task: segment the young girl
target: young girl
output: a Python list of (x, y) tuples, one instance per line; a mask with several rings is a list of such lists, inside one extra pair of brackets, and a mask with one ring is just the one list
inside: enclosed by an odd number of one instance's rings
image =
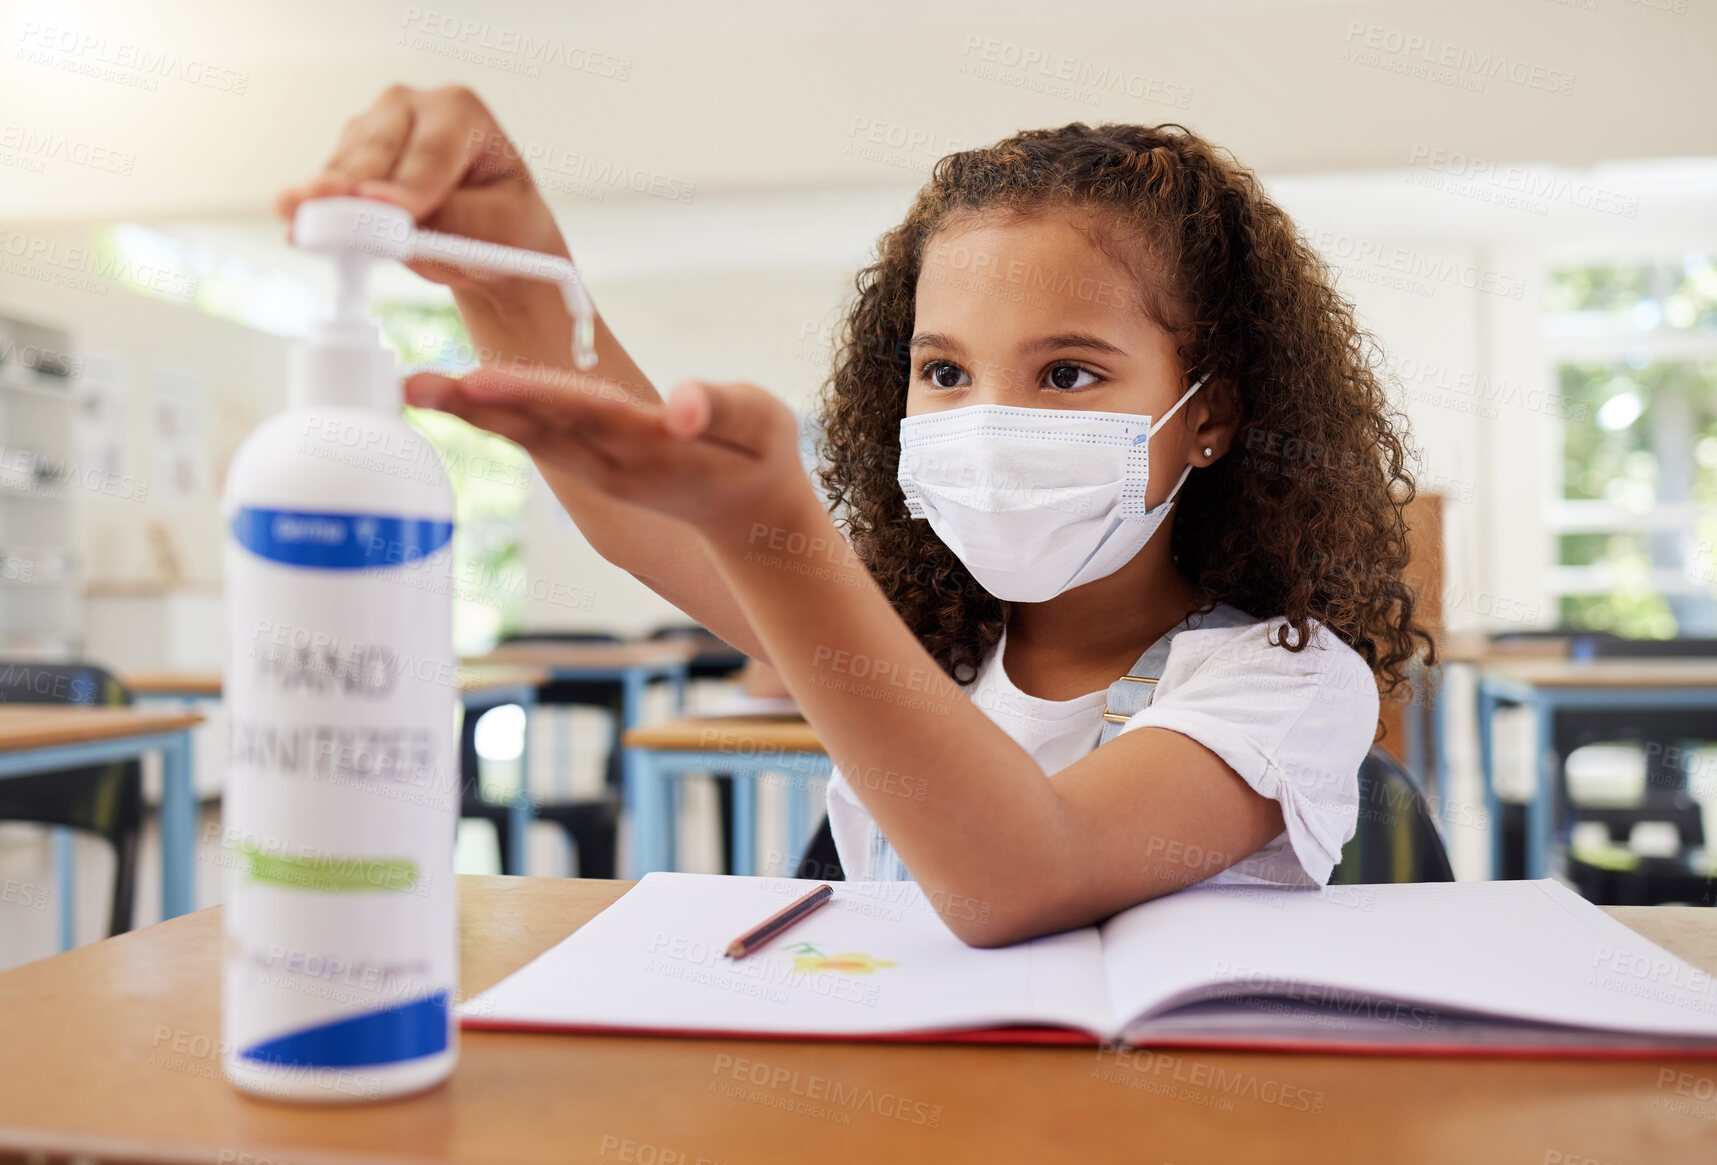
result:
[[(523, 444), (595, 548), (738, 647), (774, 666), (836, 763), (829, 818), (848, 878), (914, 878), (963, 941), (993, 946), (1089, 923), (1135, 903), (1202, 880), (1321, 886), (1356, 826), (1358, 767), (1375, 735), (1380, 698), (1429, 638), (1414, 624), (1402, 507), (1413, 487), (1366, 344), (1324, 266), (1248, 172), (1183, 127), (1072, 125), (948, 156), (862, 274), (826, 394), (822, 494), (805, 476), (791, 411), (757, 386), (687, 382), (664, 403), (604, 326), (593, 373), (571, 372), (569, 322), (554, 289), (523, 282), (475, 283), (444, 267), (419, 270), (449, 283), (488, 368), (457, 380), (424, 373), (407, 384), (412, 403), (446, 410)], [(355, 194), (397, 201), (432, 228), (567, 254), (549, 213), (495, 121), (469, 91), (393, 89), (350, 125), (326, 171), (280, 200), (286, 215), (304, 196)]]

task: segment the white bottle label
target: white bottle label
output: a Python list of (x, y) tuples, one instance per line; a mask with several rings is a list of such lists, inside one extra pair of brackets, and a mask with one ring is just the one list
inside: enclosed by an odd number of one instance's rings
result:
[(459, 760), (453, 736), (457, 682), (451, 632), (451, 522), (359, 514), (245, 508), (232, 513), (226, 559), (230, 654), (225, 679), (229, 739), (223, 839), (230, 877), (225, 916), (224, 1038), (229, 1061), (356, 1096), (370, 1094), (363, 1067), (398, 1064), (443, 1052), (450, 1046), (457, 981), (456, 892), (452, 856), (460, 797)]

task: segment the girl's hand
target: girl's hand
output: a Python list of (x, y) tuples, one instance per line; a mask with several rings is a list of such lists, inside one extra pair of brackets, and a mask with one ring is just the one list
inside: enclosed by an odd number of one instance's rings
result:
[(757, 523), (772, 524), (807, 501), (821, 508), (798, 456), (798, 425), (787, 405), (756, 385), (686, 381), (675, 388), (664, 405), (634, 403), (597, 377), (561, 373), (549, 381), (482, 369), (459, 379), (426, 372), (406, 381), (407, 403), (446, 411), (518, 443), (542, 466), (551, 466), (579, 478), (610, 497), (681, 519), (712, 539), (746, 539)]
[[(422, 91), (396, 84), (385, 91), (370, 108), (347, 122), (333, 155), (306, 183), (281, 191), (276, 200), (277, 213), (290, 221), (299, 203), (310, 198), (337, 196), (371, 197), (400, 206), (429, 229), (568, 257), (566, 245), (519, 152), (480, 99), (462, 85)], [(463, 289), (532, 293), (546, 285), (465, 271), (442, 264), (415, 262), (408, 265), (423, 277)]]

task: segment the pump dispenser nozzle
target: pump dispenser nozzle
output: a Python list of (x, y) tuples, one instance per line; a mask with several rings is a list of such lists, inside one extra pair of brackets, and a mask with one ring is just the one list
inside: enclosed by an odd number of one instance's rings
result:
[(340, 266), (336, 319), (363, 319), (362, 297), (365, 268), (372, 257), (399, 260), (428, 259), (457, 266), (537, 279), (558, 284), (574, 322), (573, 355), (575, 366), (582, 370), (595, 366), (595, 309), (575, 264), (562, 257), (417, 228), (409, 212), (391, 204), (363, 198), (325, 198), (301, 202), (294, 220), (293, 241), (303, 249), (334, 255)]

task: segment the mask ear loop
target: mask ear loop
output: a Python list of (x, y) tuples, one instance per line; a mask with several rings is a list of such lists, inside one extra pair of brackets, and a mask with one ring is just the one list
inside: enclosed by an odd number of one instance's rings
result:
[(1208, 379), (1211, 373), (1207, 371), (1194, 382), (1171, 408), (1168, 412), (1153, 422), (1148, 435), (1153, 436), (1192, 396)]
[[(1211, 374), (1207, 371), (1192, 384), (1170, 410), (1152, 423), (1149, 431), (1152, 436), (1175, 414), (1208, 379)], [(1189, 462), (1183, 469), (1170, 493), (1156, 509), (1166, 510), (1173, 502), (1189, 476), (1193, 466)]]

